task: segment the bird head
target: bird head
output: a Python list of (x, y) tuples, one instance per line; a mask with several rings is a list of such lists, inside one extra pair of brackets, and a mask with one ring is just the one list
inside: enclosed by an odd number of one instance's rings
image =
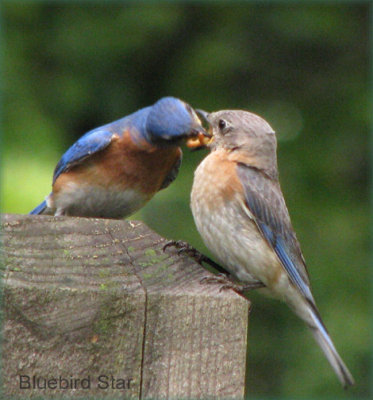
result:
[(184, 139), (188, 145), (197, 140), (202, 142), (204, 137), (211, 137), (204, 128), (200, 119), (195, 111), (190, 105), (179, 99), (172, 97), (165, 97), (156, 102), (150, 109), (146, 122), (146, 130), (148, 138), (152, 143), (159, 145), (179, 145)]
[(209, 145), (212, 147), (223, 147), (230, 150), (237, 149), (241, 149), (249, 151), (254, 151), (258, 150), (262, 147), (271, 152), (276, 151), (276, 139), (274, 130), (271, 127), (263, 118), (251, 112), (240, 110), (224, 110), (204, 115), (211, 127), (210, 129), (213, 139)]
[(274, 171), (277, 164), (276, 150), (277, 144), (275, 132), (265, 120), (256, 114), (247, 111), (239, 110), (224, 110), (204, 115), (211, 126), (210, 133), (212, 133), (212, 138), (208, 145), (212, 151), (219, 149), (224, 149), (230, 152), (235, 152), (239, 158), (250, 160), (251, 164), (259, 168)]

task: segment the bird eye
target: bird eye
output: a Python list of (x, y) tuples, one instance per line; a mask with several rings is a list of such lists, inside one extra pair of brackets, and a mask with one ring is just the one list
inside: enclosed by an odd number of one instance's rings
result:
[(224, 130), (222, 129), (226, 128), (227, 124), (225, 120), (221, 119), (220, 119), (218, 123), (219, 129)]

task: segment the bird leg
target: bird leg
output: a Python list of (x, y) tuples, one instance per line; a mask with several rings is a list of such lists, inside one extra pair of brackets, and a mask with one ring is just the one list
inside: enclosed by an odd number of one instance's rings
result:
[(223, 275), (228, 273), (225, 270), (225, 269), (208, 257), (203, 254), (191, 246), (191, 245), (184, 241), (178, 240), (180, 241), (169, 241), (162, 247), (164, 252), (168, 247), (175, 247), (178, 251), (178, 255), (182, 254), (182, 253), (186, 254), (194, 259), (198, 264), (202, 265), (202, 261), (206, 263), (218, 271)]
[(261, 281), (255, 281), (248, 283), (244, 285), (234, 282), (230, 277), (229, 273), (225, 269), (215, 262), (208, 257), (203, 254), (184, 241), (178, 240), (180, 241), (168, 241), (163, 247), (163, 252), (169, 247), (175, 247), (178, 251), (178, 255), (184, 253), (191, 257), (198, 263), (202, 266), (202, 262), (205, 262), (211, 266), (215, 269), (219, 271), (219, 274), (207, 276), (201, 279), (200, 283), (211, 284), (221, 284), (220, 291), (231, 289), (240, 294), (246, 291), (266, 287)]
[(254, 281), (250, 283), (244, 285), (234, 282), (230, 277), (225, 274), (218, 274), (214, 276), (208, 276), (201, 279), (200, 283), (215, 284), (221, 284), (220, 291), (231, 289), (240, 294), (246, 291), (266, 287), (261, 281)]

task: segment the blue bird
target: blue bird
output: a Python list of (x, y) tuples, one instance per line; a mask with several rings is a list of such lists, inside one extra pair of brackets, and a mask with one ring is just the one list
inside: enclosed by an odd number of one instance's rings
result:
[(183, 101), (173, 97), (165, 97), (155, 103), (121, 119), (90, 131), (85, 134), (65, 152), (55, 168), (51, 194), (29, 214), (46, 214), (110, 218), (124, 218), (139, 210), (160, 190), (165, 188), (176, 178), (182, 159), (182, 152), (179, 146), (185, 140), (189, 147), (197, 147), (207, 134), (203, 127), (199, 118), (191, 106)]
[(224, 110), (205, 115), (212, 129), (212, 139), (208, 145), (211, 151), (198, 167), (195, 174), (191, 197), (191, 208), (197, 228), (207, 246), (216, 256), (226, 270), (242, 285), (241, 290), (256, 288), (266, 294), (286, 302), (291, 309), (307, 324), (330, 364), (344, 387), (354, 384), (354, 379), (339, 355), (322, 320), (311, 291), (309, 277), (299, 243), (296, 237), (279, 183), (276, 153), (276, 139), (274, 131), (268, 123), (257, 115), (241, 110)]

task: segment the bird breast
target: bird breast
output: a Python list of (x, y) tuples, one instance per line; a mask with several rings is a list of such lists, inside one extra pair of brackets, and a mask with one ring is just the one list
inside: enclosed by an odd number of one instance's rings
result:
[(242, 186), (236, 174), (236, 163), (229, 160), (220, 151), (215, 151), (205, 158), (196, 171), (191, 196), (191, 207), (197, 228), (207, 246), (218, 258), (225, 268), (243, 283), (250, 283), (259, 279), (267, 286), (288, 286), (288, 280), (276, 256), (258, 230), (255, 221), (248, 211), (244, 204), (244, 195)]

